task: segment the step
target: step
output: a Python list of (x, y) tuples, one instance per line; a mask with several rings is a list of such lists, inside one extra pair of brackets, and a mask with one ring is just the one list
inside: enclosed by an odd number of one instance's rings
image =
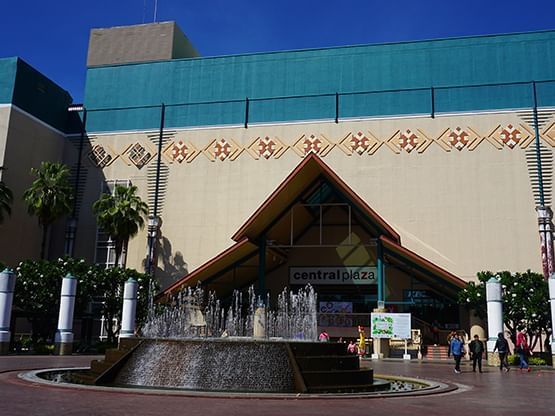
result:
[(389, 382), (383, 382), (381, 383), (372, 383), (349, 385), (336, 385), (313, 387), (308, 388), (308, 393), (354, 393), (361, 392), (380, 391), (387, 390), (391, 387)]
[(373, 382), (373, 369), (366, 369), (364, 370), (348, 370), (326, 371), (307, 371), (301, 372), (306, 385), (309, 389), (314, 387), (344, 385), (355, 385), (368, 384)]
[[(405, 351), (403, 350), (390, 350), (389, 357), (390, 358), (403, 358)], [(406, 353), (410, 355), (411, 359), (417, 359), (418, 357), (418, 351), (416, 350), (408, 350)]]
[(345, 370), (358, 370), (360, 367), (360, 361), (358, 357), (359, 356), (352, 355), (348, 356), (300, 356), (295, 358), (301, 371), (322, 371)]
[(321, 356), (325, 355), (344, 356), (348, 355), (345, 343), (325, 342), (294, 342), (289, 344), (291, 349), (293, 353), (296, 357), (303, 356)]
[(97, 376), (98, 375), (87, 372), (86, 373), (83, 372), (76, 374), (75, 373), (72, 377), (75, 382), (82, 384), (90, 385), (94, 385), (97, 377)]
[(95, 360), (94, 359), (91, 363), (91, 372), (96, 374), (99, 375), (103, 373), (110, 368), (113, 364), (113, 363), (105, 361)]
[(124, 356), (128, 353), (128, 350), (110, 349), (106, 351), (104, 362), (105, 361), (110, 363), (114, 363), (118, 361)]

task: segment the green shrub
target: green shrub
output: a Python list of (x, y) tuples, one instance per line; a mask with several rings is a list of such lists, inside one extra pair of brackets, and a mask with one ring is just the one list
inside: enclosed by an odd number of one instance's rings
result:
[(518, 355), (512, 354), (507, 357), (509, 365), (518, 365), (520, 361)]
[(44, 355), (53, 354), (54, 350), (54, 345), (52, 344), (42, 343), (40, 342), (33, 345), (33, 353), (41, 355)]
[[(540, 357), (534, 356), (530, 357), (529, 357), (528, 361), (530, 365), (547, 365), (547, 363), (545, 359)], [(519, 365), (520, 361), (518, 355), (513, 354), (508, 356), (508, 361), (509, 365)]]
[(547, 365), (547, 364), (546, 360), (540, 357), (536, 357), (532, 356), (533, 357), (529, 357), (529, 364), (532, 365)]

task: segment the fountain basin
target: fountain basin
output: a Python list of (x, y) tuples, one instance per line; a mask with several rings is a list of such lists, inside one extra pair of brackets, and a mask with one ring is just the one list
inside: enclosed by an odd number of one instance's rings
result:
[(324, 393), (373, 391), (389, 388), (389, 382), (374, 382), (372, 369), (360, 369), (358, 357), (348, 354), (344, 344), (241, 337), (228, 338), (168, 339), (144, 339), (128, 340), (120, 351), (108, 351), (105, 361), (91, 363), (91, 371), (97, 375), (80, 376), (81, 381), (89, 384), (181, 389), (189, 390), (230, 392), (285, 393)]

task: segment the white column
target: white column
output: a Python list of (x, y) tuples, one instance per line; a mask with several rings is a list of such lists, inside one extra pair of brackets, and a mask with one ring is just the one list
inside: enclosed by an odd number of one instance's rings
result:
[(496, 361), (493, 354), (493, 350), (498, 336), (498, 333), (503, 332), (504, 328), (503, 321), (503, 308), (502, 299), (501, 282), (495, 277), (493, 277), (486, 282), (487, 317), (488, 323), (487, 356), (489, 364), (493, 365)]
[(11, 315), (13, 299), (13, 295), (15, 287), (16, 276), (10, 269), (6, 268), (3, 272), (0, 273), (0, 355), (7, 354), (9, 351), (10, 340), (11, 336), (10, 331)]
[(555, 273), (552, 273), (548, 281), (549, 287), (549, 292), (551, 311), (551, 326), (552, 330), (551, 335), (551, 351), (553, 359), (553, 365), (555, 368)]
[(55, 346), (57, 354), (62, 355), (71, 354), (73, 350), (73, 345), (74, 335), (72, 330), (73, 328), (73, 322), (75, 301), (77, 285), (77, 279), (69, 273), (62, 279), (59, 314), (57, 330), (55, 337)]
[(122, 324), (119, 337), (122, 338), (130, 338), (135, 336), (135, 322), (136, 312), (137, 296), (138, 282), (130, 277), (126, 282), (124, 286), (122, 320)]

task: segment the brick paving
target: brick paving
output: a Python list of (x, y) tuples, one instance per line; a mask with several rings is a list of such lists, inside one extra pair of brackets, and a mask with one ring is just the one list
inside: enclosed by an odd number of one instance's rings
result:
[(374, 368), (376, 373), (422, 378), (457, 384), (461, 387), (456, 392), (420, 397), (332, 399), (234, 399), (202, 397), (182, 397), (176, 396), (94, 391), (81, 389), (69, 389), (29, 382), (16, 377), (19, 371), (42, 368), (85, 366), (95, 357), (87, 356), (53, 357), (23, 356), (0, 357), (0, 416), (37, 415), (89, 415), (100, 416), (123, 415), (154, 415), (158, 416), (175, 415), (264, 415), (306, 415), (386, 415), (390, 416), (417, 415), (477, 414), (498, 415), (555, 415), (555, 371), (537, 370), (530, 373), (522, 373), (514, 369), (507, 373), (501, 373), (495, 368), (487, 368), (485, 374), (472, 373), (466, 363), (461, 374), (454, 374), (452, 366), (444, 364), (391, 361), (363, 363)]

